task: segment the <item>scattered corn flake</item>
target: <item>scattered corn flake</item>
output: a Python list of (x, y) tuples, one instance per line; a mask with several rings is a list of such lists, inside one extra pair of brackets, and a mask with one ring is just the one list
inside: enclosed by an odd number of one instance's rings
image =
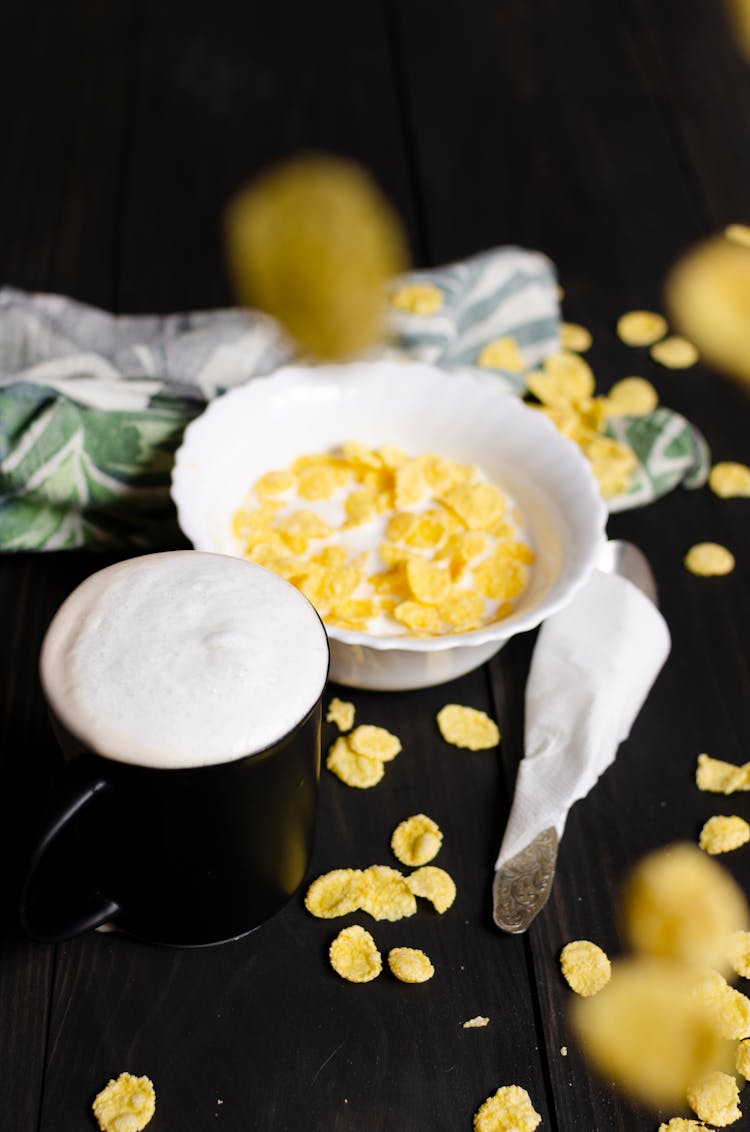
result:
[(393, 832), (391, 840), (391, 848), (397, 859), (409, 867), (416, 867), (424, 865), (433, 860), (441, 848), (443, 835), (437, 824), (427, 816), (421, 813), (412, 816), (399, 823)]
[(700, 790), (728, 795), (738, 791), (750, 791), (750, 764), (738, 765), (713, 758), (703, 753), (698, 755), (696, 774), (696, 784)]
[(573, 991), (582, 996), (596, 995), (608, 982), (611, 974), (611, 965), (608, 956), (598, 945), (586, 940), (570, 941), (563, 947), (560, 957), (562, 974)]
[(390, 295), (390, 304), (397, 309), (408, 313), (422, 316), (434, 313), (443, 306), (443, 292), (433, 284), (407, 284), (400, 287)]
[(724, 230), (725, 237), (731, 242), (744, 247), (750, 247), (750, 226), (738, 223), (734, 223), (727, 226)]
[(326, 723), (335, 723), (339, 731), (348, 731), (353, 727), (354, 721), (354, 704), (344, 700), (339, 700), (338, 696), (334, 696), (328, 705), (328, 710), (326, 713)]
[(417, 909), (415, 896), (405, 878), (400, 872), (387, 866), (373, 865), (363, 871), (360, 882), (360, 908), (377, 920), (397, 921), (415, 914)]
[(327, 768), (348, 786), (365, 789), (375, 786), (382, 778), (384, 774), (384, 767), (382, 759), (372, 758), (358, 754), (352, 749), (346, 736), (340, 736), (329, 749), (326, 764)]
[(282, 534), (286, 534), (293, 538), (307, 539), (328, 537), (332, 532), (331, 526), (320, 516), (315, 511), (301, 509), (276, 519), (276, 527)]
[(92, 1109), (102, 1132), (140, 1132), (149, 1122), (155, 1113), (155, 1092), (153, 1084), (148, 1077), (136, 1077), (124, 1071), (116, 1080), (112, 1079), (96, 1097), (93, 1102)]
[(490, 1020), (489, 1017), (483, 1016), (476, 1016), (469, 1019), (462, 1024), (462, 1028), (483, 1028), (487, 1026)]
[(713, 1070), (702, 1075), (689, 1085), (687, 1092), (687, 1100), (700, 1119), (718, 1127), (723, 1127), (731, 1124), (740, 1119), (739, 1094), (737, 1083), (734, 1077), (719, 1070)]
[(568, 322), (562, 322), (560, 329), (560, 338), (563, 351), (571, 351), (577, 353), (584, 353), (591, 347), (593, 339), (589, 330), (585, 327), (579, 324)]
[(709, 485), (712, 491), (721, 498), (742, 497), (750, 497), (750, 467), (737, 462), (726, 461), (715, 464), (711, 469), (708, 480)]
[(426, 954), (422, 950), (405, 947), (398, 947), (390, 950), (388, 956), (388, 965), (393, 975), (402, 982), (409, 983), (422, 983), (428, 981), (434, 974), (434, 966)]
[(666, 320), (662, 315), (655, 312), (640, 310), (634, 310), (624, 314), (617, 320), (617, 335), (625, 344), (633, 346), (651, 346), (666, 335), (668, 328)]
[(500, 741), (500, 734), (496, 723), (484, 712), (478, 709), (456, 704), (447, 704), (437, 714), (437, 723), (441, 734), (445, 741), (463, 749), (476, 750), (488, 749), (498, 745)]
[(549, 356), (543, 363), (544, 373), (534, 371), (526, 376), (527, 389), (544, 404), (553, 407), (566, 407), (572, 404), (587, 402), (593, 395), (595, 387), (594, 375), (587, 363), (579, 355), (569, 352), (563, 352)]
[(582, 446), (582, 451), (589, 461), (594, 475), (597, 480), (601, 497), (608, 499), (626, 493), (629, 489), (633, 473), (637, 469), (638, 463), (637, 457), (629, 446), (607, 436), (596, 436)]
[(376, 500), (377, 492), (370, 486), (365, 486), (349, 493), (344, 502), (344, 508), (347, 518), (346, 523), (347, 527), (359, 526), (373, 518), (376, 511)]
[(745, 1080), (750, 1079), (750, 1039), (746, 1038), (738, 1042), (736, 1053), (736, 1059), (735, 1066), (736, 1072), (742, 1076)]
[(503, 370), (516, 373), (521, 372), (526, 368), (515, 339), (511, 336), (505, 336), (491, 341), (484, 346), (478, 355), (476, 363), (479, 367)]
[(709, 1132), (706, 1125), (697, 1121), (680, 1117), (671, 1118), (668, 1123), (662, 1123), (659, 1127), (659, 1132), (705, 1132)]
[(671, 961), (648, 959), (629, 959), (613, 962), (610, 982), (596, 995), (572, 1000), (570, 1020), (585, 1055), (603, 1077), (624, 1089), (636, 1100), (657, 1108), (683, 1105), (689, 1083), (701, 1074), (720, 1065), (725, 1045), (718, 1036), (704, 1008), (693, 994), (689, 969)]
[(474, 1115), (473, 1124), (475, 1132), (534, 1132), (541, 1122), (541, 1115), (535, 1111), (528, 1092), (519, 1085), (502, 1086), (483, 1103)]
[(320, 876), (311, 883), (305, 897), (305, 906), (310, 913), (319, 918), (333, 918), (345, 915), (357, 910), (360, 904), (360, 890), (361, 870), (351, 869), (336, 869)]
[(738, 974), (745, 978), (750, 978), (750, 931), (739, 930), (730, 934), (728, 943), (727, 956), (732, 967)]
[(332, 968), (344, 979), (354, 983), (363, 983), (371, 981), (382, 972), (382, 959), (374, 940), (370, 933), (359, 925), (352, 925), (341, 930), (329, 946), (329, 957)]
[(356, 754), (381, 762), (391, 761), (401, 752), (402, 746), (398, 737), (381, 727), (373, 725), (361, 725), (351, 732), (348, 738), (349, 745)]
[(651, 852), (635, 866), (625, 884), (622, 903), (623, 926), (629, 943), (636, 951), (646, 955), (673, 959), (698, 966), (723, 968), (726, 964), (727, 942), (732, 933), (749, 927), (748, 909), (744, 894), (727, 870), (690, 843), (679, 843)]
[(750, 999), (730, 986), (719, 972), (712, 970), (704, 972), (696, 978), (695, 992), (706, 1009), (718, 1036), (730, 1040), (742, 1039), (750, 1036)]
[(651, 357), (657, 362), (666, 368), (675, 369), (689, 368), (698, 361), (699, 355), (695, 346), (684, 337), (672, 335), (653, 345), (650, 350)]
[(737, 815), (726, 816), (722, 815), (715, 815), (706, 822), (701, 831), (699, 841), (700, 848), (711, 855), (715, 855), (731, 851), (740, 847), (750, 841), (750, 824), (744, 819)]
[(409, 890), (416, 896), (430, 900), (438, 913), (443, 914), (454, 902), (456, 895), (456, 887), (454, 881), (446, 871), (436, 866), (426, 865), (411, 873), (406, 879)]
[(635, 376), (631, 376), (622, 379), (613, 384), (607, 396), (603, 398), (603, 408), (606, 417), (646, 415), (651, 412), (657, 407), (659, 398), (656, 390), (650, 382), (643, 378)]
[(415, 516), (411, 528), (405, 536), (404, 540), (408, 546), (418, 549), (427, 549), (439, 546), (445, 539), (448, 532), (443, 516), (431, 509), (420, 516)]
[(695, 575), (704, 577), (728, 575), (734, 568), (735, 562), (733, 554), (725, 547), (719, 544), (711, 542), (697, 543), (689, 549), (684, 558), (684, 564), (687, 570)]
[(568, 1054), (568, 1050), (567, 1046), (562, 1046), (560, 1050), (561, 1057), (562, 1056), (566, 1058)]

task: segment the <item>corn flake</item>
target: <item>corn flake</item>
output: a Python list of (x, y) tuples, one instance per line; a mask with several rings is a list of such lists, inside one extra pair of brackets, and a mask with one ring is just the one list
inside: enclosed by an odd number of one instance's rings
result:
[(733, 1123), (742, 1116), (739, 1106), (739, 1091), (735, 1077), (718, 1070), (713, 1070), (701, 1076), (688, 1087), (687, 1100), (700, 1119), (718, 1127), (723, 1127)]
[(692, 993), (689, 970), (673, 962), (637, 959), (613, 962), (611, 980), (597, 995), (573, 999), (571, 1021), (585, 1054), (602, 1076), (627, 1090), (632, 1097), (654, 1107), (683, 1105), (689, 1083), (721, 1062), (723, 1045), (703, 1007)]
[(259, 499), (266, 497), (275, 497), (284, 494), (295, 486), (295, 477), (290, 471), (284, 470), (268, 471), (253, 484), (253, 490)]
[(384, 774), (384, 766), (381, 759), (368, 757), (357, 753), (352, 749), (346, 736), (340, 736), (329, 749), (326, 764), (327, 768), (348, 786), (365, 789), (375, 786), (382, 778)]
[(434, 967), (427, 955), (422, 950), (405, 947), (398, 947), (390, 950), (388, 957), (388, 965), (393, 975), (402, 982), (409, 983), (422, 983), (428, 981), (434, 974)]
[(422, 557), (415, 556), (410, 558), (406, 564), (406, 580), (415, 599), (422, 604), (433, 605), (440, 603), (448, 596), (451, 584), (450, 574), (444, 566), (432, 564)]
[(393, 611), (393, 617), (399, 622), (417, 633), (436, 634), (440, 632), (442, 622), (438, 613), (434, 606), (407, 600), (397, 605)]
[(579, 324), (568, 322), (562, 322), (560, 329), (560, 338), (563, 351), (571, 351), (577, 353), (584, 353), (591, 347), (593, 339), (589, 330), (583, 326)]
[(363, 871), (360, 884), (360, 908), (377, 920), (397, 921), (415, 914), (417, 909), (415, 896), (405, 878), (400, 872), (387, 866), (373, 865)]
[(568, 943), (562, 950), (560, 960), (562, 973), (571, 988), (578, 994), (585, 997), (598, 993), (609, 981), (611, 973), (611, 964), (605, 952), (598, 946), (590, 941), (580, 940)]
[(406, 313), (424, 316), (434, 313), (443, 306), (443, 292), (433, 284), (406, 284), (397, 289), (390, 297), (390, 302), (393, 307)]
[(730, 986), (718, 971), (707, 971), (697, 978), (695, 991), (700, 1001), (705, 1007), (718, 1036), (725, 1039), (734, 1040), (745, 1038), (750, 1035), (750, 999)]
[(736, 1053), (736, 1060), (735, 1064), (736, 1072), (740, 1074), (746, 1080), (750, 1078), (750, 1039), (744, 1039), (738, 1042)]
[(399, 823), (392, 834), (391, 843), (392, 851), (399, 861), (410, 867), (418, 867), (426, 864), (436, 856), (442, 845), (442, 833), (436, 823), (424, 814), (417, 814)]
[(541, 1122), (541, 1115), (534, 1110), (529, 1093), (520, 1086), (512, 1085), (501, 1087), (483, 1103), (474, 1115), (473, 1124), (475, 1132), (534, 1132)]
[(347, 731), (352, 728), (355, 716), (355, 708), (353, 703), (342, 700), (335, 696), (329, 703), (326, 716), (326, 721), (335, 723), (340, 731)]
[(724, 546), (709, 541), (693, 545), (684, 557), (684, 564), (688, 571), (695, 575), (705, 577), (726, 575), (734, 569), (735, 561), (733, 554)]
[(489, 1017), (483, 1016), (475, 1016), (463, 1023), (461, 1028), (483, 1028), (487, 1026), (490, 1020)]
[(666, 335), (668, 327), (666, 320), (662, 315), (655, 312), (640, 310), (634, 310), (624, 314), (617, 320), (617, 335), (625, 344), (633, 346), (651, 346)]
[(748, 928), (748, 911), (744, 894), (727, 871), (692, 844), (681, 843), (651, 852), (635, 866), (626, 882), (622, 904), (625, 933), (631, 946), (640, 953), (708, 967), (722, 967), (726, 961), (727, 942), (731, 933)]
[(410, 890), (414, 895), (430, 900), (438, 913), (443, 914), (454, 902), (456, 895), (456, 886), (449, 874), (442, 869), (431, 865), (427, 865), (418, 869), (407, 877), (406, 881)]
[(437, 606), (440, 617), (454, 630), (458, 632), (470, 631), (478, 627), (481, 623), (484, 612), (484, 603), (480, 594), (472, 590), (460, 590), (450, 594)]
[(92, 1109), (102, 1132), (140, 1132), (149, 1123), (155, 1112), (155, 1093), (153, 1084), (148, 1077), (136, 1077), (126, 1072), (111, 1080), (93, 1100)]
[(465, 525), (472, 530), (480, 530), (488, 528), (493, 522), (502, 517), (505, 511), (505, 501), (502, 495), (492, 484), (482, 482), (473, 484), (458, 484), (443, 495), (443, 500)]
[(361, 725), (351, 732), (348, 738), (349, 745), (356, 754), (381, 762), (391, 761), (401, 752), (402, 746), (398, 737), (381, 727), (373, 725)]
[(440, 732), (445, 741), (462, 748), (472, 750), (488, 749), (497, 746), (500, 741), (500, 734), (496, 723), (483, 711), (469, 707), (455, 704), (448, 704), (439, 711), (436, 718)]
[(310, 913), (319, 918), (335, 918), (357, 910), (360, 905), (360, 890), (361, 870), (349, 869), (337, 869), (317, 877), (308, 888), (305, 898), (305, 906)]
[(706, 1124), (697, 1121), (680, 1117), (671, 1118), (668, 1123), (662, 1123), (659, 1127), (659, 1132), (708, 1132)]
[(689, 368), (697, 362), (699, 357), (696, 347), (686, 339), (680, 336), (674, 335), (662, 340), (651, 347), (650, 354), (653, 359), (666, 368), (675, 369)]
[(727, 953), (728, 958), (734, 970), (740, 975), (746, 978), (750, 978), (750, 932), (741, 930), (732, 933), (729, 938)]
[(371, 934), (359, 925), (352, 925), (340, 931), (329, 947), (329, 955), (331, 966), (345, 980), (355, 983), (364, 983), (374, 980), (382, 971), (382, 959)]
[(478, 355), (476, 364), (482, 368), (492, 368), (516, 373), (525, 370), (525, 364), (519, 350), (516, 340), (511, 336), (506, 336), (491, 341), (484, 346)]
[(731, 242), (744, 247), (750, 247), (750, 226), (738, 223), (734, 223), (727, 226), (724, 230), (725, 237)]
[(701, 791), (718, 793), (729, 795), (735, 792), (750, 790), (750, 764), (738, 765), (715, 759), (704, 753), (698, 755), (696, 774), (696, 784)]
[(750, 841), (750, 824), (742, 818), (736, 815), (729, 816), (717, 815), (709, 819), (704, 825), (701, 831), (699, 841), (700, 848), (711, 855), (715, 855), (734, 850)]
[(603, 401), (604, 412), (607, 417), (644, 415), (653, 411), (658, 405), (658, 393), (652, 384), (643, 378), (635, 376), (631, 376), (614, 383)]
[(711, 490), (721, 498), (742, 497), (750, 497), (750, 467), (740, 463), (727, 461), (715, 464), (711, 469), (708, 480)]

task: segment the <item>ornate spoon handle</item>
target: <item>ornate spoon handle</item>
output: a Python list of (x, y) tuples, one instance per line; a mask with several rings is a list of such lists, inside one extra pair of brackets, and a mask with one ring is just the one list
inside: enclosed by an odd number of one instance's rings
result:
[(497, 926), (503, 930), (512, 933), (523, 933), (546, 903), (549, 896), (554, 876), (558, 845), (558, 838), (554, 826), (544, 830), (527, 846), (508, 861), (496, 872), (493, 884), (493, 917)]

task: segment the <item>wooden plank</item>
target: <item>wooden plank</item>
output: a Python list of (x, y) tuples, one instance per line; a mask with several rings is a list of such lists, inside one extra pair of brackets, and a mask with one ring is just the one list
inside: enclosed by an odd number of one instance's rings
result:
[[(112, 300), (112, 252), (117, 223), (117, 182), (121, 157), (125, 67), (131, 4), (94, 6), (74, 0), (64, 7), (44, 2), (4, 6), (0, 14), (0, 39), (5, 48), (0, 84), (0, 126), (4, 150), (0, 190), (0, 209), (6, 221), (0, 230), (0, 262), (3, 282), (36, 290), (66, 291), (79, 298), (105, 304)], [(4, 628), (0, 665), (0, 776), (4, 818), (0, 830), (5, 879), (6, 915), (0, 967), (0, 1105), (7, 1121), (25, 1132), (37, 1127), (46, 1052), (49, 1001), (54, 973), (55, 949), (21, 941), (15, 910), (22, 855), (43, 794), (60, 762), (39, 691), (36, 667), (41, 636), (57, 604), (85, 573), (92, 560), (87, 556), (10, 556), (0, 559), (0, 599)]]
[(105, 306), (113, 301), (113, 267), (117, 251), (122, 166), (127, 128), (127, 71), (134, 8), (130, 2), (92, 6), (81, 0), (63, 6), (45, 2), (5, 6), (0, 17), (0, 39), (6, 46), (6, 64), (0, 77), (0, 127), (5, 145), (0, 191), (0, 208), (8, 220), (0, 232), (0, 260), (3, 282), (33, 290), (54, 290)]

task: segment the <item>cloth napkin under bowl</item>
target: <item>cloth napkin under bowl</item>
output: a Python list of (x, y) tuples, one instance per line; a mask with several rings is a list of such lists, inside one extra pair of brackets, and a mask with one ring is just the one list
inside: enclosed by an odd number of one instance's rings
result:
[[(169, 493), (170, 470), (185, 427), (214, 396), (296, 359), (292, 344), (273, 320), (254, 311), (226, 310), (164, 316), (116, 316), (61, 296), (33, 294), (7, 288), (0, 290), (0, 550), (50, 550), (73, 547), (149, 550), (184, 545)], [(396, 283), (431, 283), (442, 293), (439, 308), (428, 315), (390, 309), (391, 344), (376, 356), (425, 361), (450, 371), (472, 371), (509, 393), (523, 393), (523, 374), (477, 368), (481, 348), (500, 337), (513, 336), (529, 370), (559, 348), (559, 315), (554, 267), (543, 254), (503, 247), (443, 268), (410, 274)], [(645, 417), (612, 420), (612, 434), (630, 443), (640, 462), (629, 494), (612, 501), (611, 509), (643, 505), (681, 483), (698, 487), (708, 472), (708, 451), (700, 434), (679, 415), (661, 407)]]

